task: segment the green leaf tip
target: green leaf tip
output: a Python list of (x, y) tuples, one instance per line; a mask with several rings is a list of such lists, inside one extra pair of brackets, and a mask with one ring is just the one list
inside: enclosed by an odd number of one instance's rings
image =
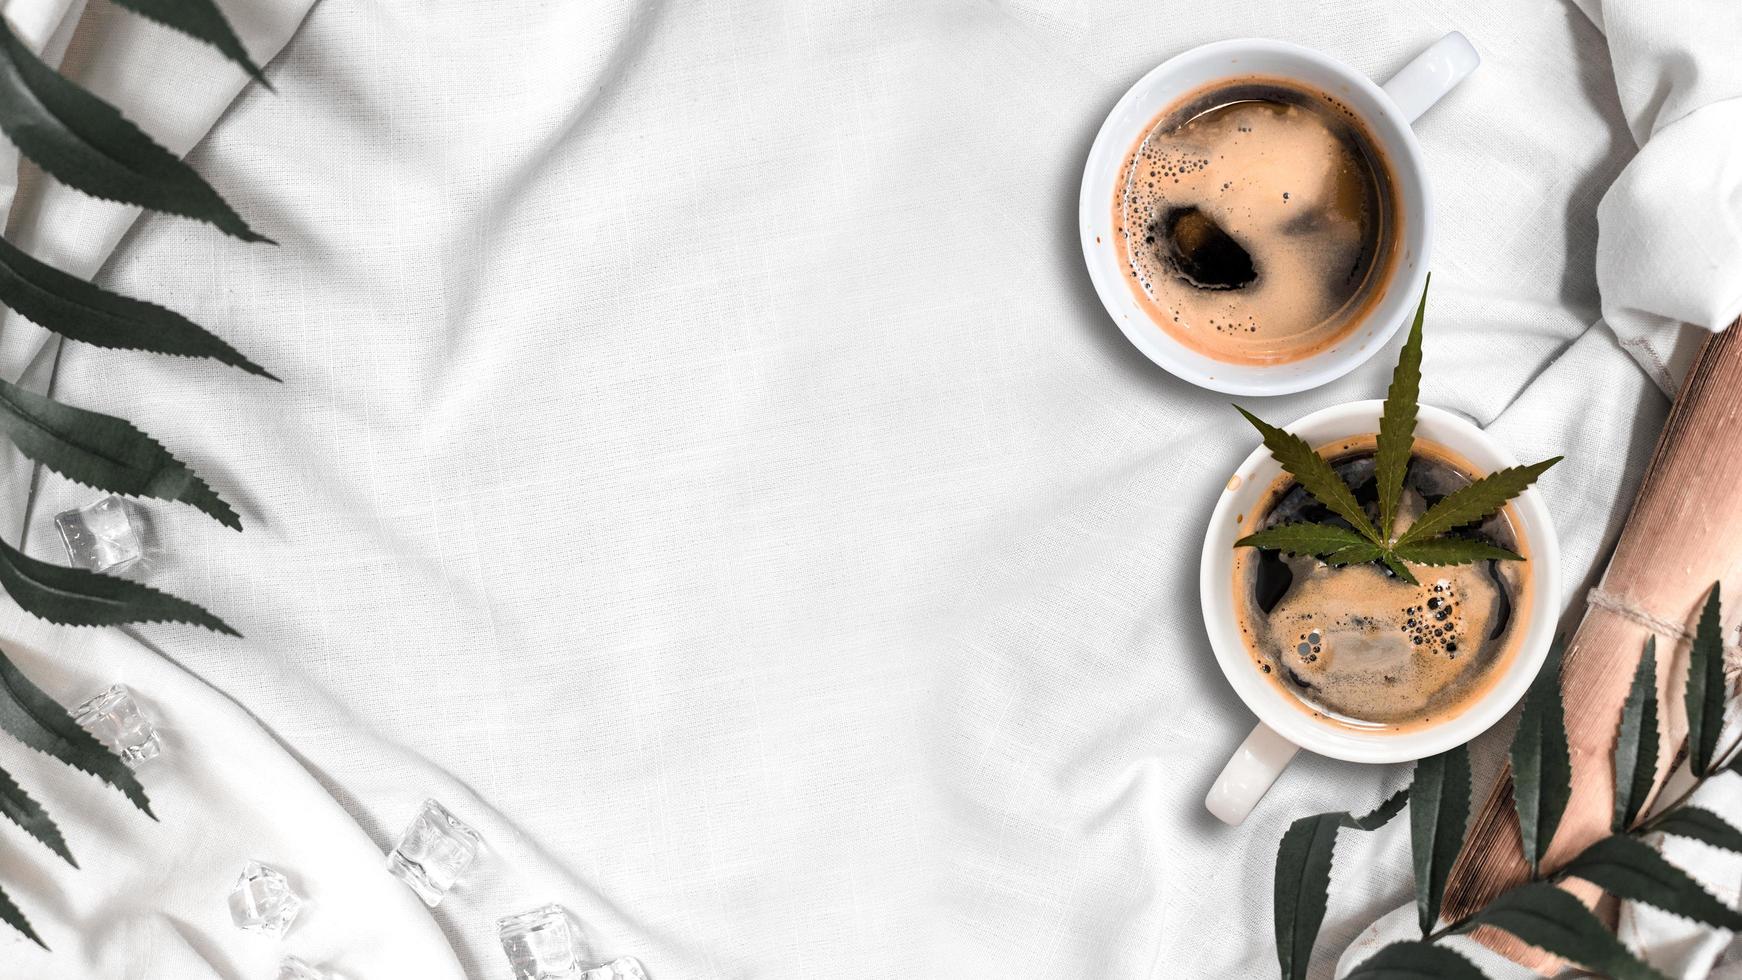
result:
[(1623, 705), (1614, 752), (1614, 794), (1611, 829), (1621, 833), (1631, 827), (1642, 811), (1655, 783), (1659, 749), (1656, 637), (1648, 638)]
[(1711, 846), (1737, 853), (1742, 853), (1742, 830), (1712, 811), (1696, 806), (1682, 805), (1653, 820), (1653, 829), (1665, 834), (1701, 841)]
[(1489, 560), (1524, 560), (1520, 554), (1496, 544), (1447, 534), (1493, 515), (1560, 460), (1559, 456), (1527, 466), (1506, 468), (1487, 475), (1437, 501), (1399, 534), (1397, 529), (1410, 461), (1413, 457), (1421, 381), (1422, 346), (1428, 288), (1425, 284), (1383, 403), (1374, 455), (1375, 513), (1370, 516), (1335, 469), (1303, 439), (1267, 423), (1237, 403), (1235, 407), (1260, 434), (1274, 459), (1310, 496), (1349, 524), (1364, 541), (1344, 543), (1327, 532), (1298, 529), (1267, 538), (1264, 531), (1240, 539), (1235, 546), (1273, 547), (1299, 555), (1312, 555), (1335, 566), (1379, 561), (1400, 581), (1416, 586), (1421, 583), (1407, 565), (1450, 566)]
[(1448, 948), (1423, 941), (1399, 941), (1386, 946), (1357, 965), (1345, 976), (1345, 980), (1486, 980), (1486, 975), (1470, 960)]
[(0, 129), (24, 155), (62, 183), (95, 197), (206, 222), (245, 242), (270, 241), (253, 230), (208, 183), (179, 157), (159, 145), (111, 105), (73, 83), (39, 60), (0, 16)]
[(1662, 974), (1640, 960), (1576, 897), (1549, 882), (1535, 882), (1506, 891), (1469, 920), (1463, 932), (1485, 924), (1511, 934), (1527, 944), (1618, 980), (1668, 980)]
[(1588, 881), (1616, 897), (1644, 903), (1675, 915), (1729, 931), (1742, 930), (1742, 915), (1706, 890), (1683, 870), (1672, 864), (1650, 845), (1626, 834), (1615, 834), (1595, 842), (1562, 869), (1564, 874)]
[(4, 816), (40, 842), (76, 869), (78, 865), (57, 826), (42, 807), (4, 769), (0, 769), (0, 816)]
[(1408, 789), (1393, 794), (1370, 813), (1359, 817), (1347, 812), (1323, 813), (1295, 820), (1279, 844), (1273, 882), (1273, 913), (1276, 947), (1282, 980), (1305, 980), (1312, 951), (1326, 911), (1330, 874), (1337, 832), (1343, 828), (1371, 831), (1387, 824), (1408, 803)]
[(1710, 774), (1717, 763), (1717, 745), (1722, 730), (1725, 692), (1721, 616), (1721, 587), (1714, 582), (1703, 606), (1690, 647), (1687, 680), (1684, 694), (1688, 728), (1688, 751), (1690, 767), (1695, 774)]
[(21, 910), (4, 890), (0, 887), (0, 919), (39, 947), (45, 950), (50, 949), (34, 930)]
[(1467, 747), (1460, 745), (1446, 752), (1417, 761), (1410, 790), (1411, 838), (1419, 927), (1424, 937), (1431, 933), (1437, 920), (1451, 870), (1461, 850), (1470, 810), (1471, 772)]
[(253, 362), (216, 335), (175, 312), (156, 304), (116, 294), (37, 260), (5, 239), (0, 237), (0, 302), (30, 321), (70, 339), (102, 348), (146, 351), (175, 356), (212, 359), (275, 382), (280, 379)]
[(261, 68), (248, 53), (219, 7), (211, 0), (113, 0), (120, 6), (210, 45), (268, 89), (272, 89)]
[(77, 723), (67, 710), (33, 683), (0, 650), (0, 728), (25, 745), (95, 777), (119, 791), (144, 813), (154, 819), (144, 788), (120, 758)]
[(1497, 512), (1564, 457), (1557, 456), (1526, 466), (1510, 467), (1492, 472), (1449, 494), (1437, 502), (1412, 524), (1398, 540), (1400, 546), (1424, 540), (1483, 519)]
[(1243, 537), (1235, 543), (1235, 547), (1254, 547), (1280, 550), (1290, 554), (1306, 556), (1330, 555), (1353, 546), (1357, 547), (1368, 544), (1365, 538), (1353, 530), (1335, 525), (1299, 522), (1278, 525)]
[(177, 622), (204, 627), (218, 633), (239, 637), (240, 633), (202, 607), (142, 583), (123, 578), (49, 563), (26, 555), (0, 539), (0, 585), (26, 612), (52, 623), (71, 626), (109, 626), (140, 623)]
[(1384, 544), (1353, 492), (1324, 457), (1300, 437), (1265, 422), (1242, 407), (1235, 406), (1261, 435), (1264, 443), (1276, 460), (1311, 496), (1347, 522), (1366, 540), (1379, 545)]
[(1571, 769), (1560, 680), (1563, 643), (1558, 637), (1551, 645), (1545, 663), (1527, 691), (1510, 752), (1514, 790), (1514, 802), (1519, 821), (1522, 854), (1534, 875), (1553, 838), (1571, 794)]
[(1421, 347), (1427, 290), (1425, 286), (1410, 331), (1401, 351), (1383, 407), (1376, 448), (1375, 469), (1379, 506), (1379, 531), (1389, 540), (1394, 533), (1394, 525), (1413, 448), (1421, 380)]
[(4, 432), (25, 456), (78, 483), (116, 494), (183, 502), (195, 507), (232, 530), (241, 530), (240, 516), (209, 485), (153, 438), (121, 418), (66, 405), (0, 379), (0, 432)]

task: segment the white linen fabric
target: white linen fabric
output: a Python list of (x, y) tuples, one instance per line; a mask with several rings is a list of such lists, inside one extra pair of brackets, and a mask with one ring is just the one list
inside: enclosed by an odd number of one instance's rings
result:
[[(0, 330), (0, 366), (67, 401), (128, 416), (198, 468), (244, 515), (239, 536), (182, 507), (152, 504), (149, 581), (207, 605), (248, 636), (237, 641), (178, 626), (94, 633), (0, 613), (0, 642), (38, 682), (69, 703), (113, 681), (127, 682), (166, 729), (166, 754), (141, 771), (161, 824), (79, 776), (0, 744), (0, 763), (42, 791), (84, 867), (72, 871), (11, 828), (0, 831), (2, 879), (55, 951), (0, 936), (0, 976), (265, 977), (285, 951), (358, 980), (505, 978), (494, 920), (552, 901), (576, 913), (595, 958), (635, 954), (657, 980), (884, 976), (1245, 977), (1271, 973), (1270, 870), (1276, 839), (1297, 815), (1376, 803), (1408, 770), (1300, 758), (1241, 829), (1214, 823), (1202, 793), (1252, 720), (1212, 665), (1197, 612), (1194, 558), (1215, 493), (1256, 440), (1222, 397), (1179, 384), (1137, 355), (1103, 314), (1083, 271), (1073, 223), (1080, 166), (1101, 116), (1138, 74), (1191, 44), (1244, 33), (1309, 43), (1381, 78), (1448, 29), (1464, 30), (1486, 64), (1418, 125), (1441, 204), (1423, 397), (1487, 425), (1522, 457), (1568, 456), (1544, 481), (1577, 585), (1599, 562), (1662, 419), (1674, 368), (1642, 369), (1599, 314), (1638, 309), (1635, 354), (1737, 287), (1721, 261), (1664, 282), (1597, 258), (1620, 227), (1624, 251), (1650, 231), (1644, 210), (1612, 226), (1616, 176), (1641, 168), (1640, 193), (1667, 185), (1639, 161), (1698, 108), (1645, 117), (1615, 90), (1683, 63), (1605, 6), (1608, 39), (1570, 4), (1342, 1), (1336, 5), (968, 2), (676, 4), (376, 0), (225, 3), (277, 90), (268, 92), (190, 41), (111, 6), (11, 4), (7, 19), (78, 77), (195, 163), (277, 248), (242, 245), (201, 226), (89, 200), (25, 171), (7, 234), (46, 260), (194, 316), (286, 380), (278, 386), (212, 365), (61, 345), (9, 313)], [(481, 830), (488, 851), (460, 888), (429, 912), (383, 870), (381, 855), (427, 796)], [(1393, 828), (1343, 845), (1316, 976), (1373, 919), (1408, 900), (1406, 834)], [(234, 930), (223, 897), (247, 858), (281, 867), (313, 903), (281, 944)], [(60, 558), (50, 518), (93, 493), (43, 472), (7, 527), (38, 557)], [(1249, 406), (1277, 421), (1382, 390), (1389, 352), (1334, 386)], [(1689, 139), (1658, 165), (1734, 180), (1734, 149)], [(1728, 70), (1692, 54), (1699, 79)]]

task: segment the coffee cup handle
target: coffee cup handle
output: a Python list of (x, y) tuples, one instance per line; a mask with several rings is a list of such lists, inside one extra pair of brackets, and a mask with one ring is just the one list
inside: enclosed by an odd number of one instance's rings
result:
[(1259, 722), (1226, 764), (1207, 795), (1205, 805), (1214, 816), (1230, 825), (1240, 825), (1300, 749), (1297, 745), (1287, 740), (1266, 725)]
[(1396, 105), (1407, 122), (1414, 122), (1480, 65), (1480, 55), (1462, 33), (1453, 31), (1437, 41), (1412, 60), (1381, 86)]

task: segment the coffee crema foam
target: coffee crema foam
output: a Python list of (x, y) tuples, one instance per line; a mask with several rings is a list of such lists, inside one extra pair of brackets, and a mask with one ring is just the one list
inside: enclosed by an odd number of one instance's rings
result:
[[(1527, 561), (1489, 561), (1446, 567), (1411, 566), (1421, 584), (1410, 586), (1377, 563), (1332, 568), (1315, 558), (1290, 556), (1268, 549), (1240, 548), (1234, 566), (1235, 605), (1242, 637), (1258, 668), (1309, 713), (1356, 730), (1404, 731), (1453, 717), (1486, 692), (1513, 656), (1524, 633), (1531, 588), (1527, 551), (1510, 506), (1478, 525), (1460, 532), (1523, 554)], [(1417, 439), (1395, 528), (1400, 532), (1439, 498), (1471, 482), (1475, 469), (1447, 448)], [(1285, 474), (1269, 490), (1261, 507), (1241, 527), (1242, 534), (1293, 521), (1341, 522)], [(1319, 448), (1377, 519), (1373, 440), (1370, 436)]]
[[(1161, 113), (1125, 158), (1113, 204), (1114, 239), (1123, 270), (1143, 310), (1167, 333), (1190, 348), (1217, 360), (1246, 364), (1273, 364), (1300, 360), (1331, 347), (1356, 331), (1395, 269), (1400, 211), (1393, 179), (1377, 143), (1351, 111), (1327, 95), (1283, 78), (1249, 76), (1215, 82), (1188, 94)], [(1207, 231), (1216, 236), (1204, 258), (1213, 267), (1207, 280), (1195, 261)]]

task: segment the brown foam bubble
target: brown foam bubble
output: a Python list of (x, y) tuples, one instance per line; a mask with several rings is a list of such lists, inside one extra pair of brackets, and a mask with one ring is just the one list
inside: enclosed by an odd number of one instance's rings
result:
[[(1306, 710), (1352, 728), (1400, 731), (1423, 726), (1460, 713), (1489, 689), (1514, 654), (1523, 634), (1531, 584), (1527, 562), (1488, 562), (1440, 568), (1414, 567), (1421, 584), (1412, 587), (1375, 564), (1333, 568), (1313, 558), (1279, 557), (1291, 579), (1278, 596), (1259, 596), (1259, 564), (1266, 559), (1255, 549), (1240, 549), (1235, 562), (1234, 585), (1242, 635), (1260, 670)], [(1447, 448), (1419, 440), (1399, 524), (1406, 527), (1434, 497), (1468, 482), (1475, 469)], [(1245, 534), (1276, 522), (1313, 515), (1283, 512), (1310, 500), (1285, 475), (1241, 529)], [(1371, 471), (1371, 437), (1321, 448), (1358, 487)], [(1510, 506), (1477, 529), (1479, 534), (1529, 557)]]
[[(1344, 339), (1358, 327), (1396, 268), (1398, 209), (1394, 184), (1377, 144), (1354, 116), (1327, 96), (1285, 79), (1250, 76), (1219, 81), (1188, 94), (1162, 112), (1126, 157), (1113, 203), (1115, 243), (1126, 277), (1143, 309), (1158, 326), (1187, 346), (1218, 360), (1250, 364), (1282, 363), (1308, 357)], [(1208, 288), (1183, 272), (1170, 233), (1186, 212), (1203, 215), (1250, 254), (1257, 278), (1233, 288)]]

